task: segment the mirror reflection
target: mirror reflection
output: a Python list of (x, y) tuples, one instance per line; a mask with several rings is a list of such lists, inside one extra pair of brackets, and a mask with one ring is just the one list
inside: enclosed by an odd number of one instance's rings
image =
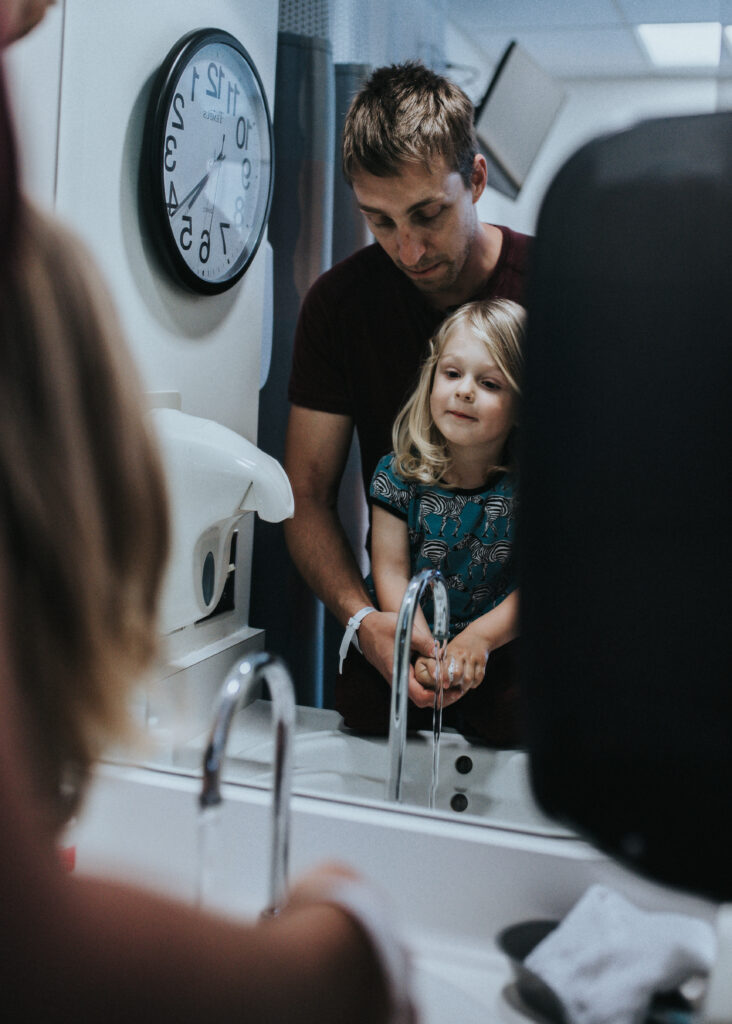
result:
[[(718, 16), (718, 56), (714, 66), (666, 69), (652, 63), (633, 24), (653, 22), (655, 4), (587, 2), (571, 24), (564, 4), (411, 3), (263, 5), (261, 36), (250, 40), (243, 15), (227, 26), (251, 51), (271, 106), (275, 128), (275, 191), (266, 242), (239, 286), (219, 297), (186, 293), (156, 260), (137, 198), (139, 155), (152, 78), (175, 40), (159, 24), (151, 27), (132, 76), (110, 76), (101, 99), (108, 115), (100, 121), (88, 99), (90, 85), (61, 42), (96, 33), (101, 42), (121, 29), (112, 6), (96, 26), (87, 24), (83, 5), (70, 0), (52, 6), (44, 22), (8, 54), (8, 74), (22, 134), (20, 153), (26, 190), (79, 228), (107, 274), (154, 412), (150, 416), (178, 476), (171, 476), (176, 557), (163, 604), (164, 660), (137, 699), (138, 718), (146, 725), (149, 748), (133, 756), (182, 771), (198, 771), (214, 698), (232, 663), (263, 648), (284, 658), (295, 680), (298, 704), (294, 751), (293, 788), (333, 799), (382, 803), (389, 762), (390, 678), (399, 598), (388, 598), (370, 557), (379, 527), (368, 537), (378, 461), (393, 452), (392, 425), (416, 381), (430, 339), (453, 309), (472, 299), (502, 297), (523, 305), (531, 240), (543, 196), (558, 168), (585, 140), (648, 116), (712, 111), (726, 104), (728, 81), (721, 3), (705, 5), (705, 17)], [(533, 807), (513, 699), (519, 653), (514, 617), (501, 633), (456, 655), (445, 695), (437, 782), (431, 798), (433, 675), (429, 644), (416, 651), (410, 716), (400, 809), (532, 830), (555, 829)], [(346, 111), (375, 68), (416, 58), (450, 82), (454, 119), (460, 120), (461, 96), (478, 105), (512, 40), (560, 87), (564, 98), (515, 196), (491, 185), (485, 152), (455, 145), (414, 164), (404, 154), (424, 158), (417, 133), (391, 127), (387, 137), (401, 139), (394, 154), (364, 150), (358, 123), (346, 128)], [(464, 597), (463, 631), (519, 594), (504, 544), (512, 540), (510, 514), (490, 521), (495, 562), (454, 569), (444, 545), (476, 533), (442, 512), (422, 524), (391, 514), (386, 521), (387, 564), (395, 529), (406, 521), (408, 566), (399, 585), (428, 565), (456, 579), (455, 598)], [(267, 786), (272, 768), (266, 697), (259, 695), (234, 720), (225, 774), (233, 780)], [(237, 476), (220, 460), (208, 492), (218, 498), (196, 509), (189, 465), (175, 452), (206, 447), (210, 423), (230, 463), (249, 467)], [(446, 476), (446, 500), (484, 485), (488, 468), (504, 466), (509, 438), (476, 467), (478, 480)], [(473, 694), (496, 698), (483, 719), (466, 712)], [(479, 665), (487, 652), (486, 679), (468, 688), (467, 660)], [(683, 24), (689, 4), (664, 4), (666, 19)], [(340, 651), (353, 618), (344, 661), (357, 667), (348, 677), (339, 672)], [(491, 578), (490, 608), (473, 600)], [(493, 479), (480, 514), (505, 483)], [(339, 153), (344, 136), (350, 145), (345, 177)], [(361, 120), (376, 117), (374, 105), (361, 110)], [(120, 171), (110, 193), (109, 167)]]
[[(346, 172), (351, 184), (336, 224), (347, 225), (349, 240), (358, 239), (346, 253), (334, 239), (333, 248), (350, 263), (352, 250), (373, 240), (425, 301), (421, 307), (408, 306), (418, 327), (401, 328), (397, 339), (386, 314), (376, 330), (373, 325), (380, 312), (378, 300), (371, 296), (371, 308), (349, 307), (353, 321), (334, 338), (321, 339), (326, 327), (313, 308), (313, 290), (332, 310), (326, 283), (335, 280), (335, 271), (300, 280), (289, 329), (300, 316), (295, 345), (296, 372), (292, 381), (288, 362), (279, 389), (289, 380), (292, 401), (290, 455), (282, 448), (296, 491), (296, 504), (316, 500), (299, 475), (312, 472), (313, 461), (302, 439), (307, 438), (318, 451), (317, 470), (340, 482), (340, 517), (363, 576), (375, 565), (364, 551), (365, 521), (371, 522), (375, 528), (365, 547), (372, 557), (376, 520), (358, 504), (373, 486), (374, 448), (381, 454), (392, 449), (389, 429), (377, 424), (386, 404), (391, 422), (405, 396), (408, 373), (401, 365), (403, 346), (425, 353), (419, 342), (432, 332), (450, 305), (474, 297), (475, 290), (461, 291), (461, 278), (446, 284), (433, 265), (448, 253), (430, 238), (428, 243), (420, 236), (420, 226), (407, 218), (411, 198), (431, 198), (427, 182), (436, 176), (415, 183), (416, 173), (384, 175), (378, 161), (364, 172), (358, 166), (358, 157), (349, 156), (357, 170)], [(484, 184), (475, 203), (476, 220), (488, 251), (501, 251), (508, 229), (500, 229), (499, 241), (490, 233), (499, 225), (511, 225), (509, 230), (531, 236), (544, 191), (563, 159), (587, 139), (602, 131), (615, 129), (644, 116), (693, 109), (713, 109), (719, 101), (719, 82), (702, 71), (695, 77), (687, 69), (667, 77), (645, 61), (629, 19), (622, 25), (633, 53), (624, 73), (611, 71), (606, 51), (596, 74), (585, 63), (578, 74), (570, 69), (564, 76), (553, 60), (550, 70), (565, 92), (563, 103), (518, 194), (513, 201)], [(381, 723), (366, 718), (364, 692), (374, 684), (367, 665), (349, 692), (334, 667), (349, 612), (357, 614), (374, 602), (371, 590), (350, 608), (344, 608), (345, 580), (351, 578), (337, 556), (337, 545), (330, 540), (324, 550), (312, 541), (323, 526), (314, 510), (306, 528), (289, 523), (285, 527), (296, 564), (292, 619), (307, 621), (308, 635), (293, 637), (276, 621), (283, 611), (281, 591), (273, 594), (276, 613), (267, 618), (266, 574), (255, 572), (253, 610), (266, 625), (268, 638), (283, 652), (291, 651), (303, 670), (295, 668), (301, 702), (338, 710), (352, 733), (352, 743), (371, 742)], [(335, 377), (331, 366), (318, 364), (319, 381), (315, 388), (297, 368), (298, 360), (308, 361), (312, 349), (307, 332), (323, 327), (318, 338), (333, 363), (337, 363), (337, 347), (345, 348), (351, 361), (351, 347), (374, 353), (380, 372), (378, 385), (371, 380), (368, 359), (358, 363), (358, 395), (342, 403), (335, 395), (349, 395), (355, 390), (349, 375)], [(532, 5), (531, 18), (521, 4), (516, 5), (516, 25), (495, 25), (501, 44), (514, 37), (535, 58), (538, 31), (549, 26), (536, 24), (536, 5)], [(336, 458), (343, 460), (354, 423), (358, 442), (343, 474), (332, 463), (323, 470), (323, 441), (335, 441)], [(313, 590), (326, 605), (322, 644), (317, 647), (312, 622), (322, 610), (314, 599), (312, 616), (305, 612)], [(456, 79), (467, 88), (471, 73), (463, 54), (447, 54)], [(337, 112), (343, 120), (338, 122), (338, 138), (346, 140), (347, 151), (359, 150), (343, 106)], [(476, 257), (479, 270), (470, 285), (474, 289), (494, 274), (497, 266)], [(473, 99), (478, 102), (495, 65), (472, 78)], [(494, 755), (508, 748), (520, 753), (520, 735), (514, 735), (509, 743), (493, 742), (489, 747)], [(369, 642), (369, 627), (377, 629), (371, 612), (358, 628), (366, 646)], [(565, 27), (568, 37), (589, 29), (585, 24)], [(429, 723), (425, 717), (420, 734), (428, 747)], [(374, 337), (388, 339), (389, 355), (373, 341)], [(292, 195), (305, 183), (302, 177), (290, 181)], [(391, 393), (394, 377), (398, 378), (399, 401)], [(310, 585), (302, 595), (298, 570)], [(337, 331), (332, 322), (338, 315), (329, 313), (327, 331)], [(274, 211), (273, 230), (285, 230)], [(266, 433), (269, 416), (260, 419), (260, 430)], [(330, 390), (327, 400), (323, 398), (323, 379)], [(302, 308), (313, 321), (303, 325)], [(321, 509), (327, 504), (327, 493), (320, 495)], [(369, 69), (355, 68), (362, 80)], [(492, 41), (493, 52), (500, 56), (499, 44)], [(391, 295), (403, 296), (396, 284)], [(257, 523), (256, 537), (265, 536)], [(351, 95), (360, 87), (352, 81)], [(262, 559), (271, 559), (270, 546)], [(340, 174), (337, 157), (334, 174)], [(414, 360), (408, 372), (416, 372)], [(395, 299), (390, 309), (400, 308)], [(384, 293), (388, 284), (375, 290)], [(266, 388), (262, 408), (266, 409)], [(434, 564), (441, 564), (436, 552)]]
[[(380, 589), (377, 554), (384, 531), (387, 569), (394, 568), (393, 514), (380, 534), (379, 456), (392, 449), (391, 428), (426, 353), (426, 344), (452, 309), (476, 297), (501, 295), (525, 303), (525, 279), (530, 243), (543, 193), (562, 160), (589, 137), (644, 116), (715, 104), (717, 84), (710, 78), (639, 76), (639, 65), (631, 62), (632, 75), (591, 75), (550, 68), (565, 98), (520, 189), (511, 200), (490, 185), (481, 141), (464, 174), (448, 162), (430, 159), (425, 170), (363, 150), (356, 115), (346, 116), (353, 94), (364, 96), (372, 66), (339, 60), (339, 55), (285, 30), (278, 40), (275, 127), (289, 158), (279, 166), (269, 235), (275, 250), (274, 364), (260, 396), (259, 444), (283, 460), (294, 489), (297, 515), (282, 528), (257, 520), (254, 527), (251, 622), (265, 628), (265, 647), (280, 654), (292, 668), (300, 704), (294, 748), (294, 790), (367, 803), (383, 801), (391, 763), (387, 740), (393, 631), (378, 625), (379, 611), (396, 611), (410, 573), (431, 564), (455, 579), (445, 540), (455, 525), (443, 505), (440, 519), (419, 534), (419, 510), (406, 524), (410, 548), (392, 603), (388, 571)], [(411, 700), (402, 805), (466, 820), (558, 834), (564, 831), (539, 813), (532, 801), (515, 705), (518, 646), (515, 609), (499, 636), (469, 655), (487, 659), (485, 681), (467, 696), (461, 686), (448, 687), (437, 774), (433, 774), (431, 663), (424, 673), (428, 689)], [(267, 709), (257, 702), (239, 715), (226, 777), (266, 785), (271, 779), (271, 739), (261, 733)], [(490, 45), (497, 60), (470, 65), (464, 50), (446, 51), (447, 78), (477, 104), (501, 62), (496, 41)], [(462, 584), (472, 602), (490, 546), (482, 542), (464, 567)], [(469, 460), (451, 468), (475, 473), (465, 483), (478, 487), (505, 455), (506, 438), (478, 470)], [(536, 57), (537, 25), (522, 25), (519, 5), (517, 26), (501, 26), (502, 38), (515, 39)], [(336, 111), (328, 136), (323, 133), (323, 112), (332, 100), (324, 85), (324, 67), (334, 74)], [(333, 238), (312, 227), (328, 220), (330, 195), (321, 188), (324, 175), (334, 178)], [(179, 767), (196, 767), (196, 744), (175, 754)], [(475, 694), (490, 698), (481, 721), (467, 711)], [(359, 116), (378, 120), (378, 105), (367, 95)], [(328, 270), (342, 258), (360, 282)], [(347, 149), (346, 186), (339, 191), (341, 146)], [(516, 276), (510, 283), (500, 269), (510, 253)], [(506, 610), (507, 591), (493, 595), (489, 607)], [(404, 129), (391, 122), (389, 136), (405, 147)], [(291, 138), (301, 141), (302, 160), (292, 160)], [(330, 504), (333, 490), (339, 489), (337, 525)], [(413, 75), (403, 71), (399, 87), (414, 88)], [(367, 587), (357, 594), (353, 563)], [(493, 543), (511, 542), (505, 524)], [(344, 368), (337, 363), (343, 348), (353, 365)], [(309, 125), (301, 122), (303, 107), (315, 112)], [(369, 289), (361, 285), (365, 267), (374, 279)], [(340, 322), (333, 311), (339, 301), (347, 305)], [(302, 194), (309, 196), (307, 219), (302, 216)], [(342, 558), (343, 529), (351, 554)], [(412, 668), (410, 698), (419, 685)], [(511, 559), (493, 564), (502, 572)], [(289, 411), (289, 436), (282, 428)]]

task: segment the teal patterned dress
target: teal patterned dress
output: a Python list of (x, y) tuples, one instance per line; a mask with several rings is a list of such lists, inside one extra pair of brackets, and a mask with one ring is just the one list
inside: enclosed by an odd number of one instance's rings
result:
[[(517, 586), (513, 550), (517, 508), (516, 478), (505, 471), (494, 474), (483, 487), (473, 489), (445, 488), (406, 481), (395, 472), (392, 453), (379, 461), (370, 485), (369, 500), (407, 522), (411, 576), (427, 568), (438, 568), (446, 579), (450, 602), (450, 635), (451, 639), (477, 618), (496, 606)], [(422, 602), (428, 622), (432, 625), (431, 588), (426, 588)]]

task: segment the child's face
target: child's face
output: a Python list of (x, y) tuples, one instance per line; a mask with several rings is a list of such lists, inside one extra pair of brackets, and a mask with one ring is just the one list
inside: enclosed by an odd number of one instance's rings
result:
[(437, 363), (430, 399), (431, 414), (436, 426), (445, 438), (454, 454), (460, 449), (475, 449), (474, 455), (484, 455), (488, 463), (499, 464), (507, 438), (515, 421), (516, 402), (514, 394), (507, 380), (491, 356), (484, 342), (475, 338), (466, 326), (458, 325), (452, 332)]

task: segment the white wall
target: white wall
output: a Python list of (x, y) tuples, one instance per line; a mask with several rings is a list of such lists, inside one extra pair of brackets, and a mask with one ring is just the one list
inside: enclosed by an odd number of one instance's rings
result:
[(39, 29), (9, 49), (8, 60), (26, 190), (42, 203), (52, 207), (86, 238), (112, 287), (135, 355), (148, 389), (180, 391), (184, 411), (218, 420), (255, 441), (265, 253), (262, 248), (241, 284), (222, 295), (202, 298), (177, 287), (159, 267), (140, 222), (137, 199), (137, 171), (145, 108), (154, 72), (178, 38), (192, 29), (212, 25), (231, 31), (242, 41), (258, 65), (272, 110), (275, 78), (277, 5), (248, 0), (155, 0), (68, 0), (52, 9)]
[[(271, 109), (274, 99), (277, 5), (247, 0), (159, 0), (154, 5), (142, 0), (65, 0), (65, 4), (53, 7), (40, 27), (9, 50), (9, 73), (16, 104), (23, 173), (28, 190), (43, 203), (52, 206), (86, 238), (113, 288), (134, 354), (148, 389), (180, 391), (184, 411), (218, 420), (255, 441), (265, 253), (263, 247), (240, 285), (220, 296), (202, 298), (182, 290), (161, 271), (140, 224), (137, 201), (137, 169), (144, 114), (152, 75), (176, 40), (190, 29), (214, 24), (240, 37), (259, 67)], [(58, 155), (55, 150), (58, 117)]]
[[(154, 74), (176, 41), (194, 28), (215, 27), (229, 31), (243, 43), (259, 69), (271, 112), (274, 108), (278, 4), (270, 0), (82, 0), (59, 0), (37, 29), (7, 50), (8, 78), (15, 111), (24, 188), (37, 202), (54, 210), (85, 238), (111, 287), (146, 390), (180, 393), (182, 411), (217, 421), (256, 442), (267, 245), (263, 244), (244, 278), (226, 293), (205, 297), (185, 291), (169, 278), (152, 250), (138, 209), (137, 182), (144, 118)], [(248, 611), (252, 514), (240, 530), (236, 621), (226, 624), (231, 633), (246, 623)]]
[(565, 102), (542, 147), (516, 200), (511, 200), (492, 189), (487, 189), (479, 204), (479, 214), (484, 221), (503, 224), (530, 234), (534, 233), (541, 202), (549, 185), (564, 162), (582, 145), (591, 139), (607, 132), (619, 130), (645, 118), (678, 114), (705, 113), (715, 111), (717, 102), (717, 84), (711, 79), (660, 79), (605, 80), (601, 79), (568, 81), (564, 83), (567, 93)]

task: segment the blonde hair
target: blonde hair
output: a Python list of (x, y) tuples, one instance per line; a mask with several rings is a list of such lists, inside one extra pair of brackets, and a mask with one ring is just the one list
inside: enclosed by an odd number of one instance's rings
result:
[(475, 156), (478, 150), (474, 126), (474, 106), (465, 93), (447, 78), (437, 74), (418, 61), (409, 61), (402, 64), (382, 67), (375, 70), (352, 101), (345, 119), (342, 144), (342, 169), (347, 183), (352, 184), (354, 175), (363, 170), (382, 178), (398, 174), (403, 163), (418, 163), (429, 167), (435, 157), (441, 155), (450, 169), (459, 172), (465, 186), (470, 186)]
[[(489, 353), (505, 377), (515, 396), (520, 397), (523, 360), (521, 347), (524, 334), (526, 314), (522, 305), (507, 299), (473, 301), (462, 306), (444, 321), (431, 340), (429, 353), (422, 366), (416, 388), (397, 416), (392, 431), (392, 445), (395, 455), (395, 469), (407, 481), (449, 487), (444, 478), (450, 467), (451, 460), (447, 441), (434, 424), (430, 409), (430, 398), (437, 364), (448, 341), (456, 328), (463, 326), (484, 343)], [(505, 452), (507, 465), (497, 465), (494, 470), (515, 469), (513, 430)]]
[(22, 212), (17, 248), (0, 283), (0, 569), (4, 594), (4, 637), (16, 683), (23, 702), (41, 785), (64, 820), (79, 800), (88, 770), (108, 742), (121, 736), (126, 728), (130, 682), (151, 663), (157, 648), (156, 607), (169, 541), (163, 470), (143, 415), (141, 393), (109, 295), (85, 249), (69, 231), (27, 206)]

